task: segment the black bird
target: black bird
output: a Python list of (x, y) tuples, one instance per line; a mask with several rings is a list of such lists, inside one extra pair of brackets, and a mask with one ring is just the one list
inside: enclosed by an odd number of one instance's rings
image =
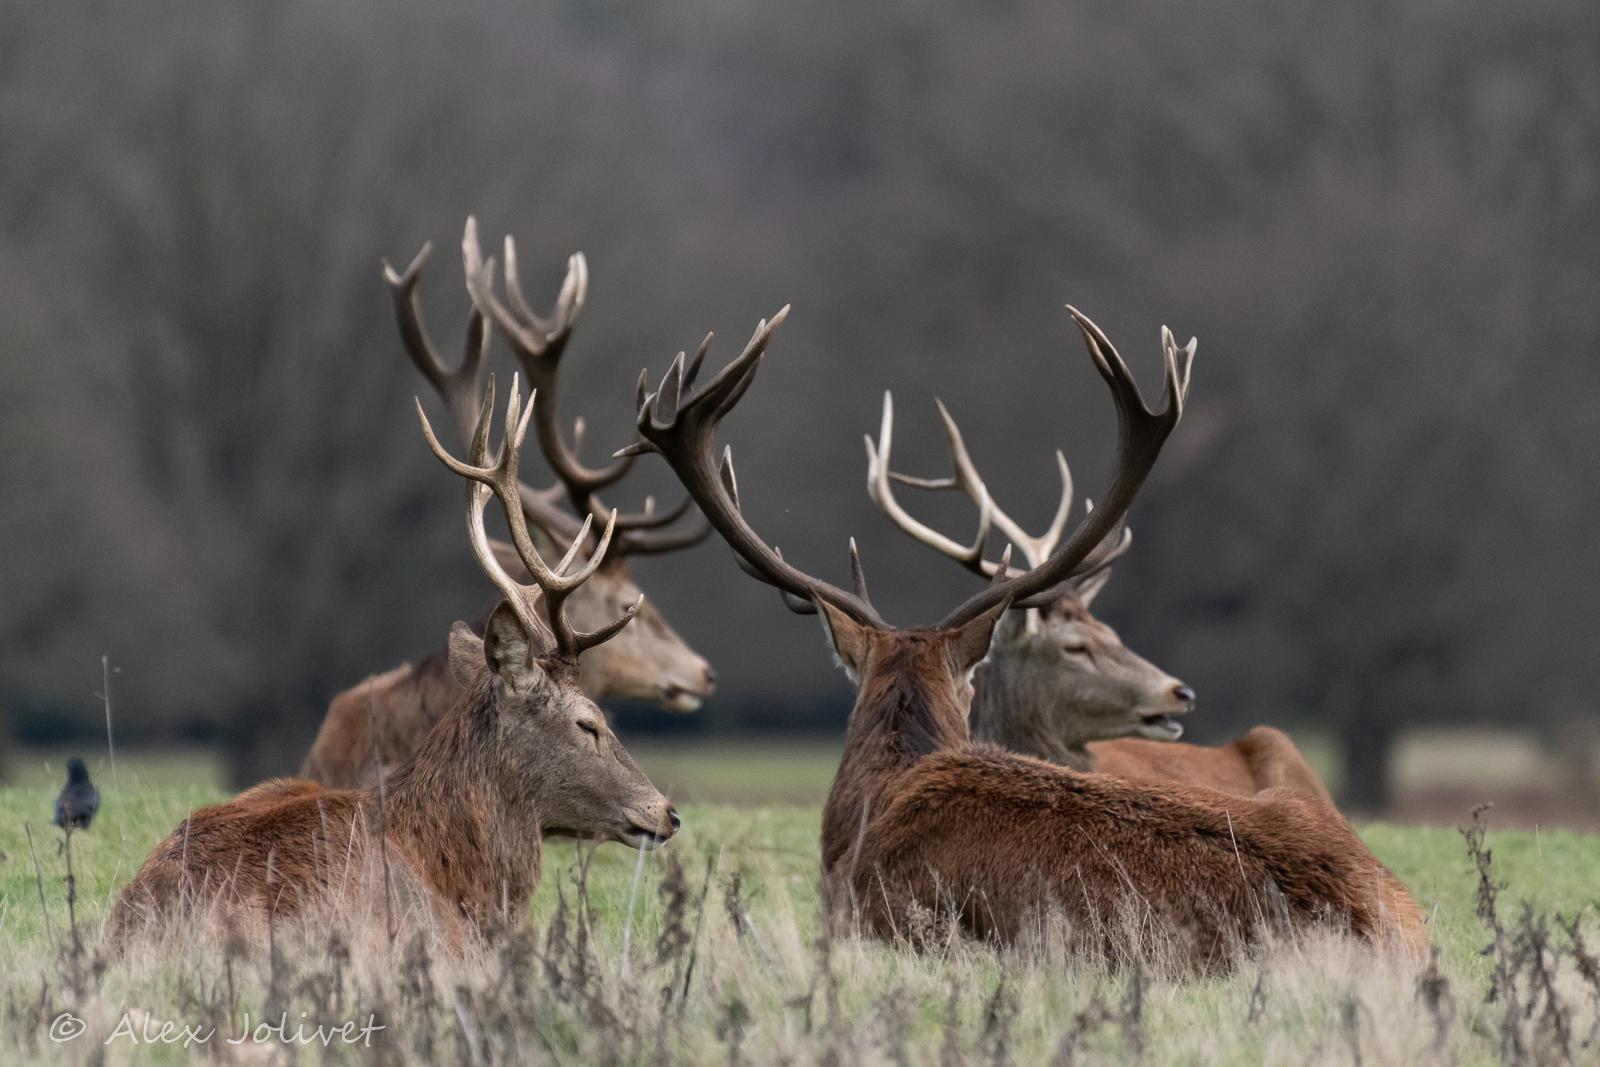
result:
[(100, 795), (95, 785), (91, 782), (87, 768), (82, 759), (75, 757), (67, 762), (68, 780), (56, 801), (54, 822), (58, 827), (80, 829), (88, 828), (99, 807)]

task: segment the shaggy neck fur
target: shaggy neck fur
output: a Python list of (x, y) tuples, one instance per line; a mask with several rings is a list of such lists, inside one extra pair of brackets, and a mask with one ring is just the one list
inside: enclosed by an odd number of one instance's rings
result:
[[(418, 873), (445, 899), (455, 903), (465, 916), (480, 926), (509, 908), (510, 918), (521, 914), (540, 877), (541, 843), (537, 781), (523, 770), (506, 765), (508, 748), (501, 743), (494, 687), (503, 684), (485, 672), (454, 712), (442, 719), (426, 738), (414, 759), (405, 764), (385, 786), (386, 838), (407, 851)], [(369, 817), (378, 826), (376, 787), (370, 788)]]
[(965, 710), (960, 703), (944, 649), (933, 634), (901, 631), (878, 639), (864, 667), (848, 727), (843, 759), (824, 808), (822, 859), (825, 873), (848, 856), (867, 821), (881, 810), (898, 777), (927, 755), (964, 744), (969, 738)]

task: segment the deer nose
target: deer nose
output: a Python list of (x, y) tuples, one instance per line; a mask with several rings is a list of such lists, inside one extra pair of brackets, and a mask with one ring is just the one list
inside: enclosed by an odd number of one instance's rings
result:
[(1190, 687), (1181, 683), (1173, 687), (1172, 695), (1175, 699), (1188, 706), (1192, 707), (1196, 703), (1197, 696), (1194, 690)]
[(704, 680), (708, 688), (714, 686), (717, 681), (717, 674), (714, 668), (708, 664), (704, 669)]
[(668, 812), (668, 816), (673, 832), (676, 833), (681, 825), (681, 819), (675, 808), (669, 808)]

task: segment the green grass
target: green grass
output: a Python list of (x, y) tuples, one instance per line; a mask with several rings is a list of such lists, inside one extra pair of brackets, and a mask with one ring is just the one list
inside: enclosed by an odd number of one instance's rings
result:
[(672, 742), (629, 741), (628, 749), (659, 788), (679, 802), (821, 804), (840, 761), (841, 749), (837, 741), (802, 739), (720, 740)]
[[(596, 975), (587, 994), (566, 1000), (547, 963), (531, 967), (532, 990), (511, 1001), (502, 960), (456, 969), (438, 964), (438, 1049), (418, 1052), (423, 1014), (398, 1012), (394, 961), (369, 960), (351, 981), (387, 1003), (404, 1053), (420, 1062), (456, 1060), (462, 1052), (460, 995), (466, 989), (486, 1033), (535, 1042), (526, 1058), (578, 1063), (605, 1052), (622, 1062), (655, 1062), (660, 1051), (628, 1020), (672, 1015), (659, 1005), (672, 963), (658, 963), (658, 948), (677, 920), (662, 891), (673, 859), (681, 862), (693, 904), (712, 865), (704, 916), (695, 927), (698, 958), (694, 990), (672, 1032), (668, 1059), (729, 1063), (736, 1036), (748, 1062), (992, 1060), (1026, 1063), (1047, 1060), (1070, 1041), (1081, 1062), (1125, 1062), (1137, 1044), (1149, 1063), (1352, 1062), (1352, 1033), (1366, 1063), (1497, 1062), (1503, 1012), (1485, 1000), (1496, 957), (1482, 954), (1490, 936), (1474, 913), (1477, 873), (1456, 830), (1372, 824), (1360, 827), (1371, 848), (1406, 881), (1429, 914), (1452, 1007), (1442, 1044), (1420, 1000), (1415, 972), (1375, 962), (1345, 942), (1285, 948), (1227, 978), (1146, 984), (1138, 1028), (1126, 1024), (1131, 976), (1101, 973), (1054, 957), (1007, 956), (970, 944), (933, 957), (854, 940), (818, 954), (817, 796), (833, 771), (831, 748), (783, 746), (637, 746), (644, 766), (663, 784), (694, 781), (693, 800), (681, 805), (685, 827), (671, 849), (644, 856), (640, 890), (629, 909), (639, 854), (611, 845), (592, 850), (588, 878)], [(0, 791), (0, 992), (5, 1008), (0, 1044), (59, 1062), (79, 1062), (88, 1049), (42, 1039), (41, 988), (51, 1012), (70, 1005), (106, 1035), (130, 1006), (157, 1019), (185, 1020), (223, 984), (217, 956), (112, 965), (79, 1000), (67, 990), (55, 947), (66, 937), (65, 858), (49, 816), (60, 778), (60, 758), (32, 756), (12, 760), (15, 784)], [(90, 761), (106, 800), (93, 829), (72, 839), (79, 925), (92, 947), (115, 895), (154, 844), (194, 807), (222, 798), (215, 760), (193, 753), (127, 754), (116, 767)], [(1495, 876), (1506, 884), (1500, 912), (1510, 922), (1522, 901), (1544, 911), (1592, 916), (1600, 888), (1600, 835), (1490, 830)], [(546, 848), (545, 876), (531, 908), (537, 946), (574, 894), (579, 849), (553, 841)], [(1571, 999), (1573, 1053), (1580, 1060), (1600, 1055), (1577, 1047), (1595, 1014), (1588, 991), (1567, 967), (1557, 983)], [(184, 1062), (178, 1051), (120, 1044), (107, 1048), (110, 1062)], [(736, 872), (751, 930), (741, 936), (725, 900)], [(267, 970), (257, 963), (245, 969), (243, 1003), (263, 996)], [(302, 976), (323, 965), (313, 952), (297, 965)], [(40, 903), (40, 878), (49, 908), (48, 929)]]

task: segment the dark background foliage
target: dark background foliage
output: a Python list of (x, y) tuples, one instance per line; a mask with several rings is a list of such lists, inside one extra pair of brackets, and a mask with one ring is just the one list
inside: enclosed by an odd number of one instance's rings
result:
[[(1153, 388), (1160, 323), (1201, 342), (1191, 409), (1133, 514), (1137, 545), (1101, 604), (1127, 640), (1201, 691), (1197, 736), (1216, 739), (1248, 721), (1317, 722), (1342, 733), (1358, 792), (1381, 798), (1383, 752), (1409, 722), (1506, 720), (1561, 729), (1594, 713), (1600, 369), (1593, 302), (1600, 274), (1600, 15), (1582, 1), (1315, 4), (1307, 1), (803, 4), (564, 2), (228, 5), (190, 1), (157, 5), (8, 5), (0, 14), (0, 696), (23, 734), (94, 723), (101, 652), (117, 663), (121, 729), (154, 736), (182, 729), (232, 738), (243, 773), (285, 768), (307, 744), (328, 696), (365, 674), (426, 651), (488, 595), (460, 537), (459, 486), (429, 458), (407, 408), (420, 383), (399, 352), (378, 265), (436, 241), (426, 303), (438, 336), (453, 345), (466, 304), (454, 251), (464, 216), (518, 237), (531, 290), (553, 295), (567, 253), (585, 249), (594, 275), (589, 309), (570, 352), (564, 409), (589, 416), (591, 460), (628, 436), (634, 378), (716, 328), (726, 359), (759, 317), (795, 305), (759, 383), (728, 427), (752, 520), (806, 568), (842, 577), (846, 536), (860, 536), (876, 597), (898, 621), (929, 620), (969, 589), (969, 579), (893, 532), (865, 499), (860, 434), (875, 427), (882, 389), (899, 397), (901, 454), (928, 473), (941, 464), (931, 397), (950, 400), (998, 496), (1035, 523), (1054, 505), (1053, 448), (1064, 448), (1091, 496), (1110, 463), (1111, 410), (1060, 306), (1068, 300), (1095, 316)], [(712, 546), (641, 565), (641, 582), (725, 679), (701, 729), (837, 724), (845, 705), (812, 622), (791, 617)], [(970, 517), (931, 506), (955, 530)]]

